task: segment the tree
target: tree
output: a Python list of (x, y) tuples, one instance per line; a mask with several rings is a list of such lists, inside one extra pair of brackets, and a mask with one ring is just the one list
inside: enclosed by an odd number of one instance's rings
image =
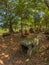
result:
[[(47, 8), (49, 5), (48, 3), (47, 0), (2, 0), (0, 1), (0, 8), (2, 10), (2, 13), (0, 13), (2, 17), (3, 16), (4, 19), (3, 22), (5, 25), (3, 25), (9, 29), (9, 32), (13, 32), (14, 26), (16, 28), (18, 23), (19, 24), (20, 21), (20, 26), (21, 26), (21, 35), (23, 35), (23, 26), (25, 25), (23, 23), (25, 21), (26, 24), (26, 19), (28, 22), (29, 23), (30, 20), (30, 24), (32, 24), (33, 27), (33, 19), (35, 24), (35, 27), (36, 27), (36, 23), (37, 25), (40, 24), (40, 22), (42, 18), (39, 17), (44, 14), (42, 13), (39, 15), (40, 12), (44, 12), (46, 14), (45, 11), (49, 9)], [(18, 18), (19, 20), (17, 20)], [(45, 2), (46, 1), (46, 3)], [(45, 17), (46, 18), (46, 16)], [(33, 18), (33, 17), (35, 17)], [(39, 21), (37, 22), (37, 21)], [(25, 24), (27, 26), (27, 25)], [(46, 3), (47, 3), (47, 4)], [(46, 5), (45, 4), (46, 4)], [(48, 6), (47, 5), (48, 5)], [(3, 13), (3, 14), (2, 13)]]
[[(15, 10), (14, 7), (15, 9), (14, 2), (13, 1), (5, 0), (6, 1), (1, 1), (1, 8), (3, 11), (3, 13), (6, 13), (1, 15), (4, 17), (4, 22), (3, 23), (5, 24), (4, 27), (8, 27), (10, 33), (13, 32), (13, 24), (16, 19), (15, 17), (16, 17), (14, 10)], [(6, 25), (8, 26), (5, 26)]]
[(21, 23), (20, 22), (21, 28), (21, 35), (23, 35), (23, 28), (22, 24), (23, 20), (29, 20), (30, 15), (32, 15), (33, 14), (32, 9), (33, 5), (34, 5), (32, 0), (28, 1), (30, 0), (20, 0), (17, 2), (15, 2), (16, 10), (15, 11), (17, 16), (20, 17)]
[(49, 20), (49, 12), (47, 10), (45, 13), (44, 19), (46, 26), (46, 30), (48, 28)]

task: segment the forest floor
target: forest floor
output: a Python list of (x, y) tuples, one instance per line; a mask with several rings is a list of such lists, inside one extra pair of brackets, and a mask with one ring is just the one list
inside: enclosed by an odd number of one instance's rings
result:
[[(0, 65), (49, 65), (49, 50), (43, 51), (42, 53), (38, 53), (32, 54), (32, 56), (30, 58), (24, 55), (21, 51), (20, 42), (26, 38), (21, 38), (19, 33), (9, 36), (2, 37), (2, 35), (0, 35)], [(49, 46), (49, 40), (46, 40), (45, 36), (46, 35), (42, 34), (43, 38), (43, 42), (41, 44), (40, 51), (41, 51)], [(31, 38), (37, 35), (32, 34), (29, 34), (27, 37), (27, 38)]]

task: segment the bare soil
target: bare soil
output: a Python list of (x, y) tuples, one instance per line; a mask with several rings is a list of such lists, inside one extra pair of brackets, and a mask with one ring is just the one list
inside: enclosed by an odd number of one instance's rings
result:
[[(49, 50), (44, 51), (43, 50), (47, 48), (49, 45), (49, 40), (46, 40), (46, 39), (45, 35), (40, 33), (43, 37), (42, 36), (43, 40), (40, 45), (40, 51), (42, 51), (44, 52), (38, 53), (33, 53), (31, 57), (27, 57), (24, 53), (23, 55), (23, 52), (21, 52), (20, 42), (25, 39), (27, 38), (21, 38), (19, 33), (15, 34), (12, 34), (9, 36), (2, 37), (2, 35), (0, 35), (0, 65), (49, 65)], [(33, 34), (30, 34), (26, 37), (28, 38), (32, 38), (33, 36), (33, 38), (37, 35)]]

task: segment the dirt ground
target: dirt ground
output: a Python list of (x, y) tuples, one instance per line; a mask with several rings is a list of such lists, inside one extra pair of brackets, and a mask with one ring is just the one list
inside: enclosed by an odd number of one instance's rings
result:
[[(49, 60), (46, 59), (49, 58), (49, 50), (41, 52), (42, 53), (33, 53), (31, 57), (28, 57), (21, 52), (20, 42), (26, 38), (22, 38), (21, 39), (20, 34), (14, 34), (14, 35), (2, 37), (2, 35), (0, 35), (0, 65), (49, 65)], [(46, 40), (46, 39), (45, 35), (41, 34), (43, 36), (43, 40), (40, 46), (40, 51), (41, 51), (48, 47), (49, 45), (49, 40)], [(37, 35), (31, 34), (30, 34), (26, 37), (29, 38), (33, 38), (31, 37), (35, 38), (33, 37)]]

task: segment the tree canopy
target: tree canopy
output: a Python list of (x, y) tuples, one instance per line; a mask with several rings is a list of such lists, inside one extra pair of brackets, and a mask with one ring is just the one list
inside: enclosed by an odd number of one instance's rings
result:
[[(49, 0), (2, 0), (0, 1), (0, 23), (4, 23), (2, 25), (3, 28), (8, 28), (11, 33), (13, 31), (14, 27), (16, 29), (17, 27), (19, 27), (19, 26), (21, 27), (21, 34), (23, 31), (22, 31), (24, 25), (24, 27), (29, 25), (30, 26), (31, 25), (31, 26), (34, 26), (35, 25), (36, 26), (36, 24), (39, 25), (44, 22), (44, 25), (46, 23), (46, 28), (48, 23), (49, 24)], [(28, 24), (28, 23), (30, 23)], [(29, 24), (31, 24), (29, 25)], [(45, 21), (45, 22), (44, 21)], [(49, 25), (48, 26), (49, 26)]]

